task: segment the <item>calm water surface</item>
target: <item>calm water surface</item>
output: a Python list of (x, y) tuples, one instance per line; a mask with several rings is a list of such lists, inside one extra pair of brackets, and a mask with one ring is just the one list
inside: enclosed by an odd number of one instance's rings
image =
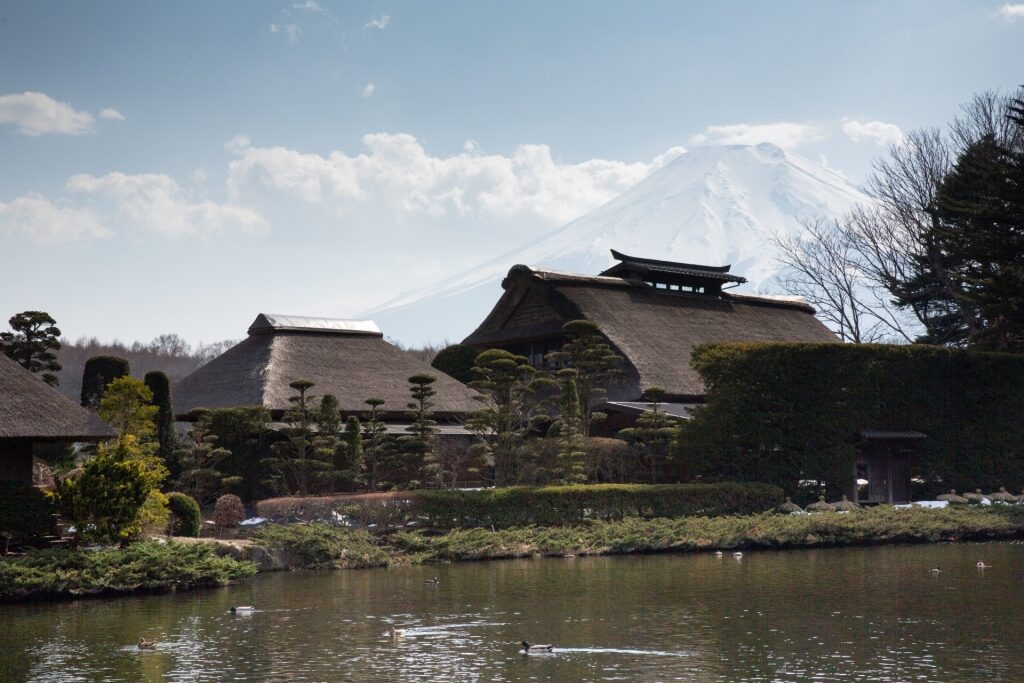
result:
[[(270, 573), (243, 585), (202, 592), (112, 600), (0, 607), (0, 681), (856, 681), (1024, 681), (1024, 545), (1006, 543), (777, 552), (747, 552), (741, 560), (699, 555), (530, 560), (304, 574)], [(523, 655), (515, 644), (522, 639), (556, 644), (554, 653)], [(134, 644), (140, 636), (160, 642), (154, 651), (139, 651)], [(252, 615), (231, 615), (228, 608), (241, 603), (258, 607)], [(388, 623), (407, 629), (405, 637), (393, 641), (387, 634)], [(441, 585), (426, 587), (424, 579), (437, 575)], [(993, 566), (979, 571), (978, 560)]]

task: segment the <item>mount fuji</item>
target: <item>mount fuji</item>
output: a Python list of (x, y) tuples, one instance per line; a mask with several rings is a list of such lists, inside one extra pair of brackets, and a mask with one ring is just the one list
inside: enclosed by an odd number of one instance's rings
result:
[(374, 319), (388, 335), (411, 345), (440, 340), (460, 341), (482, 321), (501, 294), (500, 283), (512, 265), (519, 264), (583, 274), (596, 274), (613, 264), (610, 249), (636, 256), (710, 265), (732, 264), (731, 272), (747, 277), (748, 284), (741, 288), (755, 291), (766, 286), (778, 269), (772, 237), (780, 233), (799, 233), (801, 218), (837, 217), (868, 198), (842, 176), (818, 164), (769, 143), (751, 146), (739, 145), (701, 148), (686, 152), (613, 199), (561, 227), (475, 267), (425, 287), (402, 294), (361, 316)]

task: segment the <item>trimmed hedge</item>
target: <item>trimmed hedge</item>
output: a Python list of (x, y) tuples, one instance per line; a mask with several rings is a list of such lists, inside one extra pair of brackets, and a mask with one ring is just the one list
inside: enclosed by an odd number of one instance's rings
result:
[(1024, 354), (987, 353), (920, 345), (867, 345), (798, 343), (699, 345), (691, 360), (707, 387), (706, 401), (682, 427), (673, 461), (680, 477), (770, 482), (796, 496), (801, 480), (824, 480), (832, 499), (845, 492), (852, 471), (860, 429), (915, 430), (925, 434), (918, 457), (911, 459), (912, 475), (926, 482), (914, 495), (931, 496), (950, 488), (996, 490), (1001, 485), (1018, 492), (1024, 484)]
[(764, 512), (778, 506), (783, 500), (783, 490), (767, 484), (726, 482), (715, 484), (671, 484), (661, 485), (615, 484), (521, 487), (479, 490), (425, 490), (416, 492), (417, 513), (430, 519), (433, 526), (440, 528), (464, 528), (477, 526), (510, 527), (532, 525), (548, 526), (574, 524), (590, 519), (617, 520), (632, 517), (640, 518), (740, 515)]
[(171, 513), (170, 525), (171, 535), (191, 537), (199, 537), (201, 524), (201, 511), (198, 502), (189, 496), (179, 492), (172, 492), (167, 495), (168, 503)]
[(613, 484), (524, 487), (470, 490), (419, 490), (380, 494), (280, 498), (261, 501), (256, 505), (257, 514), (276, 522), (322, 522), (337, 524), (343, 519), (362, 525), (372, 525), (382, 528), (402, 526), (412, 520), (440, 529), (478, 527), (546, 526), (572, 524), (592, 519), (615, 520), (631, 517), (653, 518), (664, 517), (740, 515), (758, 513), (776, 508), (783, 500), (783, 490), (767, 484), (723, 482), (712, 484), (667, 484), (663, 485)]

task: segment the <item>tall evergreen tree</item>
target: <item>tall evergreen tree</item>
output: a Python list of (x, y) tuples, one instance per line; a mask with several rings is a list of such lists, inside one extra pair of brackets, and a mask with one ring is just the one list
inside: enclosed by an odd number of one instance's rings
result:
[(474, 447), (477, 454), (493, 461), (495, 486), (506, 486), (518, 480), (518, 470), (525, 455), (525, 440), (531, 426), (531, 419), (539, 403), (537, 393), (539, 382), (537, 370), (531, 366), (526, 357), (513, 354), (505, 350), (492, 349), (478, 355), (473, 369), (477, 378), (468, 385), (479, 393), (474, 397), (481, 405), (466, 422), (466, 427), (480, 438)]
[(289, 425), (281, 429), (281, 433), (285, 436), (285, 440), (274, 443), (271, 448), (276, 457), (267, 458), (264, 463), (277, 473), (277, 481), (285, 491), (292, 494), (305, 495), (309, 493), (312, 485), (330, 465), (319, 458), (313, 443), (314, 433), (313, 396), (307, 393), (315, 384), (308, 380), (297, 380), (288, 385), (297, 393), (288, 398), (291, 406), (284, 416), (284, 421)]
[[(222, 465), (231, 455), (231, 451), (218, 445), (218, 436), (210, 430), (211, 411), (199, 409), (192, 414), (195, 420), (188, 436), (175, 451), (174, 460), (179, 466), (179, 474), (176, 478), (177, 488), (194, 498), (202, 505), (208, 505), (225, 492), (225, 478), (221, 469)], [(229, 478), (231, 483), (240, 483), (241, 477)]]
[(149, 388), (153, 395), (152, 404), (158, 408), (155, 419), (156, 435), (158, 446), (157, 455), (163, 459), (172, 477), (177, 477), (180, 473), (180, 468), (176, 461), (174, 454), (177, 446), (177, 435), (174, 428), (174, 415), (172, 403), (170, 382), (166, 374), (160, 371), (151, 371), (144, 376), (145, 385)]
[(84, 367), (81, 394), (81, 406), (94, 410), (98, 408), (106, 387), (115, 379), (130, 375), (129, 363), (126, 359), (114, 356), (96, 356), (87, 360)]
[(347, 418), (342, 443), (339, 449), (344, 458), (339, 469), (341, 480), (351, 489), (357, 489), (363, 482), (364, 458), (364, 453), (362, 433), (362, 426), (358, 417), (353, 415)]
[(662, 410), (662, 401), (666, 392), (662, 387), (649, 387), (644, 394), (644, 398), (651, 403), (651, 410), (643, 413), (637, 418), (635, 426), (620, 431), (619, 435), (631, 443), (649, 477), (649, 483), (654, 484), (658, 482), (660, 473), (668, 457), (673, 440), (676, 435), (677, 420)]
[(388, 444), (386, 427), (380, 416), (381, 408), (386, 402), (382, 399), (374, 397), (363, 401), (370, 408), (365, 425), (364, 443), (365, 469), (365, 477), (368, 488), (372, 492), (376, 491), (382, 482), (382, 469), (387, 458)]
[(409, 434), (400, 438), (408, 486), (413, 487), (428, 485), (443, 486), (443, 473), (437, 463), (435, 448), (436, 444), (437, 424), (433, 417), (432, 409), (433, 403), (432, 398), (437, 392), (431, 385), (437, 380), (435, 376), (424, 373), (419, 373), (409, 377), (411, 401), (407, 405), (412, 423), (407, 429)]
[(8, 320), (12, 330), (0, 333), (0, 352), (17, 362), (23, 367), (33, 373), (42, 373), (41, 379), (51, 386), (57, 386), (59, 382), (56, 372), (62, 368), (53, 352), (61, 348), (60, 338), (61, 332), (53, 318), (47, 313), (40, 311), (26, 311), (13, 316)]
[(560, 483), (584, 483), (587, 479), (585, 464), (584, 429), (584, 419), (581, 408), (578, 371), (573, 368), (564, 368), (557, 373), (560, 392), (558, 404), (560, 417), (552, 424), (552, 430), (558, 441), (558, 449), (556, 471), (551, 473), (554, 480)]
[(581, 433), (589, 437), (591, 425), (604, 419), (604, 413), (593, 411), (593, 406), (599, 404), (606, 394), (608, 386), (620, 373), (618, 366), (622, 359), (605, 339), (594, 322), (587, 320), (572, 320), (561, 327), (567, 338), (561, 350), (547, 355), (547, 360), (556, 362), (575, 371), (571, 374), (562, 376), (561, 381), (571, 381), (575, 383), (575, 392), (578, 397)]
[(342, 419), (340, 412), (338, 399), (332, 394), (325, 394), (321, 399), (315, 413), (316, 432), (312, 439), (312, 443), (318, 459), (331, 465), (320, 474), (326, 484), (328, 491), (333, 492), (341, 476), (343, 465), (341, 438)]

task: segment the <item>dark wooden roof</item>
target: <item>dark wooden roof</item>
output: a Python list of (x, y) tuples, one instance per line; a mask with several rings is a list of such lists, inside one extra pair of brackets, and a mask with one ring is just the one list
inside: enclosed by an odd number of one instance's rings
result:
[(689, 284), (701, 284), (703, 281), (745, 283), (745, 278), (729, 273), (731, 265), (719, 266), (711, 266), (683, 263), (636, 257), (623, 254), (615, 250), (611, 250), (612, 256), (621, 262), (604, 271), (599, 275), (628, 278), (633, 277), (641, 279), (659, 279), (659, 276), (667, 276), (672, 279)]
[(377, 396), (387, 402), (383, 409), (386, 413), (404, 416), (409, 398), (407, 377), (424, 372), (436, 376), (435, 411), (441, 414), (463, 415), (475, 409), (474, 392), (464, 385), (388, 343), (380, 334), (364, 330), (324, 329), (320, 326), (301, 328), (294, 324), (299, 318), (290, 315), (288, 325), (268, 330), (258, 325), (265, 316), (261, 314), (247, 338), (180, 381), (175, 387), (175, 413), (184, 420), (192, 409), (263, 405), (277, 415), (289, 408), (289, 397), (295, 393), (288, 384), (303, 379), (315, 382), (310, 394), (317, 397), (331, 393), (339, 399), (341, 410), (347, 414), (367, 410), (363, 400)]
[(0, 354), (0, 438), (73, 441), (94, 441), (114, 437), (113, 430), (96, 415), (80, 406), (7, 357)]
[(517, 264), (503, 282), (505, 292), (486, 319), (463, 343), (481, 349), (558, 336), (563, 323), (576, 318), (593, 321), (627, 362), (625, 386), (609, 392), (609, 400), (638, 400), (644, 388), (660, 386), (676, 401), (704, 395), (704, 386), (689, 361), (694, 347), (703, 343), (756, 342), (838, 342), (837, 337), (814, 316), (814, 309), (804, 303), (767, 297), (718, 293), (713, 295), (655, 289), (641, 282), (606, 276), (590, 276), (535, 269)]

